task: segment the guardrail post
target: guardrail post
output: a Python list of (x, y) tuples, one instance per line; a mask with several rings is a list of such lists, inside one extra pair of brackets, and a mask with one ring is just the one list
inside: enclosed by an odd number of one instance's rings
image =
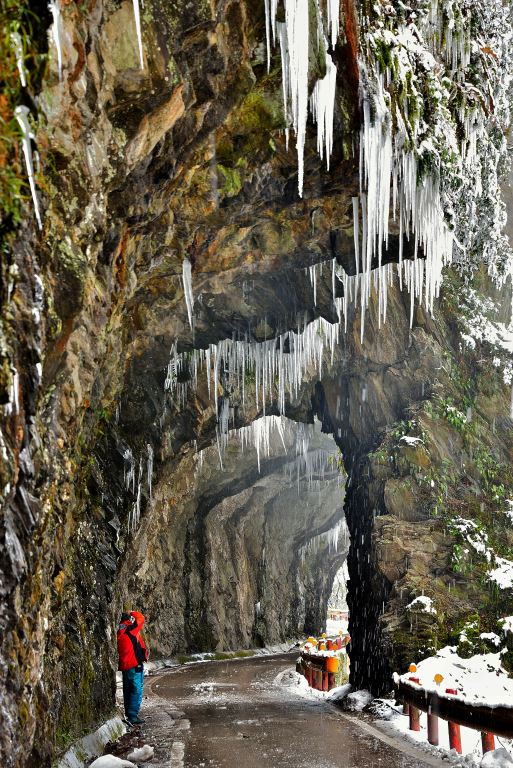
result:
[(420, 731), (420, 710), (410, 704), (409, 709), (409, 729), (413, 731)]
[(428, 712), (427, 716), (428, 736), (428, 741), (431, 745), (435, 746), (439, 746), (439, 729), (438, 716)]
[[(460, 754), (462, 754), (461, 733), (460, 725), (449, 721), (448, 724), (449, 740), (450, 748), (455, 750)], [(454, 695), (457, 695), (457, 690), (453, 689), (447, 688), (446, 693)]]
[(495, 739), (494, 734), (486, 732), (481, 732), (482, 746), (483, 755), (487, 752), (495, 750)]
[(307, 662), (306, 664), (305, 671), (305, 676), (309, 687), (312, 687), (312, 668), (311, 664)]
[[(411, 704), (409, 704), (409, 729), (413, 731), (420, 731), (420, 710)], [(419, 685), (419, 678), (415, 677), (410, 677), (409, 680)]]

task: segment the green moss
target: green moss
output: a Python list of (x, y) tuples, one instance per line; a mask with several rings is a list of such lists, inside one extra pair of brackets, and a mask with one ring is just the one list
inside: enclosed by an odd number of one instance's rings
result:
[(253, 89), (248, 95), (236, 113), (235, 119), (239, 128), (239, 133), (244, 133), (253, 131), (272, 130), (280, 129), (286, 127), (283, 112), (282, 102), (278, 99), (276, 95), (256, 89)]
[(222, 182), (219, 187), (219, 191), (222, 196), (230, 198), (238, 195), (242, 188), (242, 182), (240, 168), (228, 168), (218, 162), (217, 167), (218, 172), (222, 178)]

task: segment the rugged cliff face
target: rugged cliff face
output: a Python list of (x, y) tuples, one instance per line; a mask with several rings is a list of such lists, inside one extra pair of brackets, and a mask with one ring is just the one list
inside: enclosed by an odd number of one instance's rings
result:
[[(452, 277), (433, 313), (417, 307), (411, 320), (410, 297), (393, 277), (383, 324), (383, 291), (370, 290), (362, 339), (362, 314), (348, 302), (337, 344), (331, 329), (339, 318), (335, 300), (350, 290), (347, 276), (356, 274), (353, 200), (359, 187), (356, 146), (359, 117), (357, 45), (366, 4), (342, 3), (342, 31), (332, 52), (338, 68), (334, 144), (329, 173), (318, 159), (312, 127), (307, 130), (303, 196), (298, 195), (298, 160), (293, 140), (287, 148), (279, 60), (266, 67), (264, 10), (260, 2), (146, 3), (142, 19), (142, 67), (131, 2), (61, 4), (62, 78), (54, 49), (24, 98), (32, 108), (36, 96), (41, 117), (36, 137), (41, 159), (39, 194), (44, 214), (41, 234), (31, 223), (30, 203), (2, 261), (2, 466), (2, 718), (0, 756), (6, 766), (43, 766), (72, 736), (107, 714), (113, 702), (113, 632), (121, 605), (136, 604), (149, 614), (148, 638), (156, 654), (250, 646), (321, 628), (333, 578), (346, 552), (341, 521), (344, 502), (351, 542), (349, 556), (353, 683), (381, 690), (389, 686), (389, 670), (457, 635), (478, 607), (483, 629), (491, 629), (508, 593), (491, 590), (487, 556), (469, 569), (460, 560), (467, 543), (460, 518), (487, 532), (495, 556), (509, 557), (513, 543), (504, 509), (512, 491), (509, 392), (488, 336), (469, 333), (489, 286), (478, 276), (473, 294), (463, 279)], [(270, 429), (269, 453), (254, 428), (247, 440), (260, 448), (260, 472), (254, 447), (239, 453), (237, 439), (226, 434), (278, 414), (282, 396), (289, 423)], [(383, 262), (414, 257), (414, 248), (393, 225)], [(423, 592), (433, 598), (438, 614), (418, 615), (407, 606)], [(327, 64), (310, 49), (311, 84)], [(278, 366), (284, 364), (295, 381), (280, 392)], [(300, 431), (314, 431), (306, 449), (295, 449)], [(186, 260), (191, 269), (194, 313), (190, 306)], [(283, 479), (299, 470), (300, 505), (296, 484)], [(304, 363), (290, 363), (301, 342)], [(252, 355), (253, 366), (240, 366), (240, 354)]]

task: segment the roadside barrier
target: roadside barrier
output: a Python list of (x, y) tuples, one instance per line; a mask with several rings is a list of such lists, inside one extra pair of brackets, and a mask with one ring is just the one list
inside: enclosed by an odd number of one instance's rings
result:
[[(331, 639), (323, 638), (317, 645), (319, 653), (315, 651), (314, 647), (301, 650), (297, 667), (297, 671), (304, 675), (310, 687), (316, 690), (327, 692), (347, 681), (348, 675), (348, 658), (345, 648), (350, 639), (348, 634), (344, 636)], [(308, 638), (307, 645), (314, 646), (318, 642), (313, 638)]]
[[(468, 702), (461, 698), (456, 689), (446, 688), (444, 694), (440, 691), (428, 691), (422, 686), (418, 677), (412, 675), (403, 681), (398, 674), (394, 674), (394, 685), (397, 697), (403, 700), (403, 713), (409, 715), (409, 730), (420, 731), (420, 711), (427, 713), (427, 732), (428, 742), (437, 747), (439, 743), (439, 717), (448, 722), (449, 746), (461, 755), (462, 751), (460, 726), (464, 726), (481, 732), (482, 749), (484, 754), (495, 749), (495, 736), (513, 739), (513, 709), (507, 706), (490, 706)], [(443, 679), (441, 675), (435, 675), (435, 684), (440, 685)], [(410, 672), (416, 672), (416, 665), (410, 665)]]

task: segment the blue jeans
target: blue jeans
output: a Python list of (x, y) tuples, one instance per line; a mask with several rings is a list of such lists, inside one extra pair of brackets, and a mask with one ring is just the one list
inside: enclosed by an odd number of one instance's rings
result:
[(123, 695), (125, 714), (128, 720), (132, 723), (137, 718), (142, 703), (144, 679), (144, 670), (137, 671), (135, 667), (122, 673), (123, 681)]

